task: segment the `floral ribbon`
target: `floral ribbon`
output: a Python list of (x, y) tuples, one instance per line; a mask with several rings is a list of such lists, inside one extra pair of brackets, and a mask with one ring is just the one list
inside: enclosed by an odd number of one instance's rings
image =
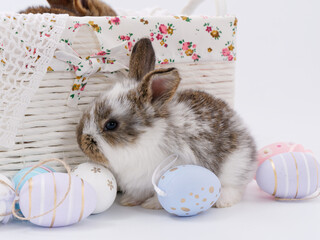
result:
[(101, 51), (85, 58), (83, 58), (67, 44), (62, 42), (61, 41), (55, 54), (56, 59), (63, 61), (69, 64), (75, 72), (76, 77), (67, 101), (67, 105), (70, 107), (77, 107), (80, 99), (81, 93), (85, 88), (87, 84), (89, 77), (97, 73), (97, 72), (110, 73), (124, 69), (128, 69), (129, 63), (129, 57), (125, 48), (126, 43), (122, 43), (110, 49), (106, 49), (105, 51)]

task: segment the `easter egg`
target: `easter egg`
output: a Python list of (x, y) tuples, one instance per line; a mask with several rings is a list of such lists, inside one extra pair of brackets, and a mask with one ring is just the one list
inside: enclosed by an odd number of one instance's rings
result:
[(93, 212), (93, 214), (97, 214), (102, 212), (108, 209), (113, 203), (116, 197), (117, 191), (117, 184), (113, 175), (108, 169), (101, 165), (93, 163), (83, 163), (78, 166), (72, 170), (72, 174), (79, 177), (83, 179), (87, 182), (91, 184), (91, 186), (95, 189), (97, 197), (97, 203), (96, 208)]
[(315, 192), (319, 186), (319, 164), (314, 157), (310, 153), (298, 152), (290, 152), (277, 155), (270, 158), (261, 164), (258, 169), (256, 175), (256, 179), (257, 183), (262, 190), (267, 193), (279, 198), (286, 198), (290, 199), (297, 198), (303, 198)]
[[(53, 169), (47, 166), (41, 166), (34, 169), (34, 170), (27, 175), (21, 183), (18, 190), (20, 191), (25, 183), (31, 178), (39, 174), (51, 172), (55, 172)], [(13, 177), (13, 181), (15, 186), (15, 190), (17, 188), (19, 183), (23, 177), (32, 167), (28, 167), (21, 170)]]
[(158, 184), (158, 188), (165, 192), (165, 196), (158, 195), (159, 202), (167, 212), (180, 216), (193, 216), (210, 208), (216, 202), (220, 195), (221, 187), (221, 183), (215, 174), (207, 169), (196, 165), (182, 165), (170, 169), (161, 176)]
[[(20, 192), (20, 198), (19, 202), (22, 213), (26, 218), (40, 215), (56, 207), (66, 194), (69, 183), (69, 175), (65, 173), (56, 173), (46, 173), (37, 175), (30, 179), (23, 186)], [(96, 206), (96, 194), (94, 189), (86, 182), (78, 177), (72, 176), (71, 179), (71, 189), (67, 197), (60, 206), (59, 206), (53, 211), (45, 215), (37, 218), (29, 220), (34, 224), (45, 227), (58, 227), (70, 225), (78, 222), (89, 216), (94, 210)]]
[(263, 162), (271, 157), (275, 156), (282, 153), (293, 152), (311, 152), (310, 150), (306, 150), (303, 145), (299, 144), (283, 142), (278, 142), (266, 146), (262, 148), (258, 151), (258, 161), (259, 165), (263, 163)]
[[(7, 216), (1, 216), (2, 215), (6, 215), (6, 214), (11, 212), (11, 208), (15, 195), (13, 190), (6, 185), (5, 185), (1, 183), (0, 184), (0, 223), (7, 223), (12, 217), (12, 215), (11, 214)], [(4, 181), (6, 183), (13, 188), (14, 187), (12, 182), (5, 176), (1, 174), (0, 175), (0, 180)]]

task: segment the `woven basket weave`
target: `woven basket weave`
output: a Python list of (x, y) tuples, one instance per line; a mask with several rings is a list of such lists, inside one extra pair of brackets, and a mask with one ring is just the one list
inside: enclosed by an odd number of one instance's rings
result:
[[(8, 176), (12, 176), (17, 171), (26, 166), (31, 165), (38, 161), (54, 157), (67, 160), (70, 165), (74, 165), (88, 160), (79, 148), (76, 141), (75, 130), (77, 124), (81, 116), (81, 112), (98, 94), (107, 89), (117, 80), (117, 76), (123, 73), (111, 74), (97, 74), (90, 78), (90, 84), (88, 84), (81, 98), (78, 109), (68, 107), (66, 100), (70, 92), (70, 89), (74, 82), (75, 73), (69, 72), (47, 72), (28, 108), (23, 122), (20, 128), (14, 148), (10, 150), (0, 152), (0, 172)], [(161, 65), (155, 67), (176, 67), (180, 72), (182, 79), (180, 89), (190, 88), (195, 89), (204, 90), (227, 101), (231, 105), (233, 105), (234, 88), (234, 62), (202, 62), (198, 63), (180, 63)], [(88, 55), (94, 50), (99, 49), (99, 44), (95, 38), (91, 36), (93, 31), (82, 31), (77, 35), (77, 39), (72, 46), (80, 55)], [(55, 166), (59, 171), (59, 167)]]

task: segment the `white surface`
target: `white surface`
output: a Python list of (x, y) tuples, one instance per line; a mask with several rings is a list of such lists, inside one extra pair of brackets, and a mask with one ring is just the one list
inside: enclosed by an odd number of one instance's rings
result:
[[(320, 4), (318, 0), (301, 1), (295, 0), (228, 0), (229, 12), (237, 15), (239, 20), (238, 35), (238, 48), (236, 86), (236, 108), (245, 120), (256, 138), (259, 147), (277, 141), (295, 141), (303, 144), (314, 151), (320, 159), (319, 137), (320, 133), (320, 64), (319, 29), (320, 17), (319, 12)], [(35, 227), (28, 223), (15, 222), (1, 227), (0, 238), (29, 239), (144, 239), (234, 239), (262, 239), (317, 239), (320, 214), (320, 199), (303, 202), (276, 202), (257, 189), (253, 182), (247, 190), (244, 200), (234, 207), (226, 209), (212, 209), (208, 212), (193, 218), (181, 218), (171, 217), (163, 211), (145, 210), (139, 207), (130, 208), (113, 205), (110, 210), (102, 214), (90, 217), (81, 223), (67, 228), (55, 229), (44, 229)], [(159, 1), (153, 0), (136, 1), (124, 0), (119, 1), (113, 0), (109, 1), (114, 7), (137, 9), (159, 5), (177, 12), (184, 6), (185, 1), (179, 0), (174, 1), (166, 0)], [(34, 1), (16, 0), (2, 4), (1, 11), (17, 11), (31, 3), (39, 4), (45, 1)], [(195, 12), (199, 14), (210, 14), (213, 10), (214, 2), (208, 0)]]
[(12, 222), (1, 227), (1, 239), (6, 236), (16, 239), (100, 239), (161, 240), (181, 239), (186, 240), (199, 240), (210, 239), (214, 240), (257, 239), (261, 240), (280, 239), (317, 239), (316, 237), (319, 221), (320, 204), (319, 200), (314, 200), (306, 202), (290, 203), (274, 201), (264, 194), (259, 191), (255, 183), (252, 183), (247, 190), (244, 200), (234, 207), (223, 209), (217, 209), (213, 208), (204, 213), (194, 217), (175, 217), (168, 214), (164, 211), (156, 210), (147, 210), (140, 207), (123, 207), (116, 203), (106, 212), (98, 215), (93, 215), (80, 223), (68, 227), (52, 229), (37, 227), (28, 222)]

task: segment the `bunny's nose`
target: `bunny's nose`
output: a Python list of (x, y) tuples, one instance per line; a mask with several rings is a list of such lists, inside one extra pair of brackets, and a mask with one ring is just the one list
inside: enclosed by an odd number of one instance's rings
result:
[(99, 152), (99, 151), (96, 140), (90, 135), (86, 134), (83, 134), (80, 138), (80, 147), (84, 153), (90, 157), (90, 156), (95, 154)]
[(90, 135), (85, 134), (84, 136), (83, 134), (83, 136), (88, 143), (92, 144), (97, 145), (97, 143), (95, 139)]
[(87, 134), (83, 134), (80, 138), (80, 143), (79, 145), (81, 149), (92, 161), (97, 162), (106, 166), (108, 165), (108, 161), (106, 157), (99, 149), (98, 143), (97, 142), (92, 136)]
[(84, 148), (93, 150), (94, 147), (97, 147), (97, 142), (91, 135), (87, 134), (83, 134), (81, 137), (81, 146), (85, 147)]

